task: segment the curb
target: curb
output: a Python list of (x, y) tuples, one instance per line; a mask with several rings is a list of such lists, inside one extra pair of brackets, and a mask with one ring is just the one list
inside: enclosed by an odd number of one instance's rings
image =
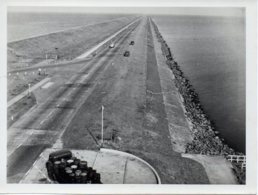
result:
[(132, 154), (116, 150), (104, 148), (100, 148), (100, 151), (103, 152), (108, 152), (118, 154), (124, 156), (129, 156), (135, 158), (143, 163), (149, 167), (154, 174), (156, 178), (157, 182), (157, 184), (161, 184), (161, 180), (157, 172), (149, 163), (142, 159)]

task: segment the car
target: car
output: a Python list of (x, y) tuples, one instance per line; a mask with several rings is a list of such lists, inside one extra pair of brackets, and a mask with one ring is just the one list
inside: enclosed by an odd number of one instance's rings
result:
[(109, 48), (114, 48), (115, 46), (114, 42), (113, 44), (112, 42), (109, 46)]
[(134, 45), (134, 43), (136, 42), (132, 41), (131, 40), (130, 45)]
[(129, 57), (130, 56), (130, 52), (129, 51), (125, 51), (124, 55), (125, 57)]

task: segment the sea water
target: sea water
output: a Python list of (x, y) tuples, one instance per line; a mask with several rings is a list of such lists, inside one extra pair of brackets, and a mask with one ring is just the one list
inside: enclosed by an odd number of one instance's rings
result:
[(214, 122), (216, 129), (220, 132), (220, 136), (225, 139), (227, 144), (238, 151), (245, 152), (245, 61), (245, 25), (244, 18), (238, 17), (222, 17), (200, 16), (154, 16), (153, 18), (164, 38), (167, 42), (176, 60), (187, 78), (188, 78), (198, 94), (202, 105), (209, 118)]

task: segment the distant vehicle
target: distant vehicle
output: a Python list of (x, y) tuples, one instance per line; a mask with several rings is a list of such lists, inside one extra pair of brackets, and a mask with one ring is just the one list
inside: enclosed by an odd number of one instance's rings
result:
[(125, 51), (124, 55), (125, 57), (129, 57), (130, 56), (130, 52), (129, 51)]
[(109, 46), (109, 48), (114, 48), (115, 46), (114, 42), (113, 44), (112, 42)]
[(132, 41), (131, 40), (130, 45), (134, 45), (134, 43), (136, 42)]

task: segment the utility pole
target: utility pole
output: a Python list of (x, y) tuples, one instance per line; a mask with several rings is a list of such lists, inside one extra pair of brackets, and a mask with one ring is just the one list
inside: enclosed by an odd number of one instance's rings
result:
[(28, 96), (30, 96), (31, 90), (30, 91), (30, 86), (31, 84), (29, 82), (28, 87)]
[(104, 116), (104, 107), (102, 104), (102, 122), (101, 135), (101, 140), (102, 140), (101, 144), (103, 147), (104, 141), (103, 135), (104, 137), (103, 133), (104, 134), (103, 130), (104, 122), (103, 120)]

